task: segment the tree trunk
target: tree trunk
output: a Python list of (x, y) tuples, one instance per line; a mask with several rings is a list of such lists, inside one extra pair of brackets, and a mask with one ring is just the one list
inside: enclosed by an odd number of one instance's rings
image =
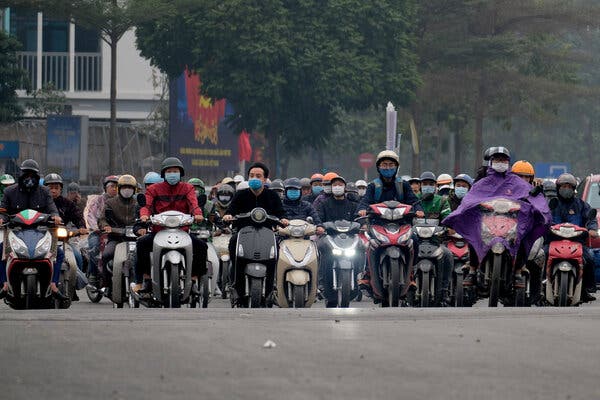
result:
[(474, 170), (477, 171), (482, 164), (483, 142), (483, 124), (485, 113), (485, 106), (486, 92), (485, 83), (482, 75), (480, 82), (478, 92), (478, 99), (476, 107), (475, 126), (475, 132), (474, 149), (475, 153), (474, 157), (475, 163)]
[(267, 165), (269, 166), (271, 173), (271, 178), (272, 180), (274, 175), (276, 178), (278, 168), (277, 167), (277, 162), (278, 152), (277, 148), (278, 144), (278, 136), (279, 134), (276, 121), (271, 121), (266, 132), (267, 146), (268, 146), (267, 153)]
[(110, 95), (110, 120), (109, 143), (109, 174), (114, 174), (121, 171), (117, 171), (116, 150), (116, 141), (117, 137), (116, 130), (116, 104), (117, 90), (116, 86), (117, 78), (117, 49), (118, 37), (113, 35), (110, 39), (111, 58)]

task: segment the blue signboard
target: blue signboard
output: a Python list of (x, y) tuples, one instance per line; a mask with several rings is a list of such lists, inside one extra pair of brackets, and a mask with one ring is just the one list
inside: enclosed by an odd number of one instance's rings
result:
[(49, 116), (47, 119), (47, 164), (46, 173), (55, 172), (60, 174), (64, 180), (75, 180), (79, 179), (80, 150), (81, 143), (82, 117), (78, 116)]
[(535, 163), (535, 173), (536, 177), (541, 178), (558, 178), (561, 174), (566, 173), (570, 171), (570, 163), (563, 163), (557, 162), (555, 163)]
[(19, 141), (0, 141), (0, 159), (19, 159)]

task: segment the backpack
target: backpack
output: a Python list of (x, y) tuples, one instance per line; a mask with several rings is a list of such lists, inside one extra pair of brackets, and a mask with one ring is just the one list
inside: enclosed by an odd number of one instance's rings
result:
[[(377, 178), (372, 181), (374, 184), (374, 198), (375, 202), (379, 202), (382, 194), (383, 188), (383, 183), (380, 178)], [(403, 199), (404, 195), (403, 188), (404, 182), (401, 177), (396, 177), (395, 183), (397, 195), (397, 200)]]

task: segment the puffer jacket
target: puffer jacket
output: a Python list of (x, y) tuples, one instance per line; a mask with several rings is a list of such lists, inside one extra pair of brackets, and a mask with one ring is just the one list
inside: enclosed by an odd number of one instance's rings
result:
[(289, 220), (296, 219), (306, 220), (308, 217), (312, 217), (314, 225), (320, 225), (321, 221), (319, 215), (313, 207), (311, 203), (303, 200), (295, 200), (293, 201), (286, 198), (283, 201), (283, 206), (285, 213), (285, 218)]

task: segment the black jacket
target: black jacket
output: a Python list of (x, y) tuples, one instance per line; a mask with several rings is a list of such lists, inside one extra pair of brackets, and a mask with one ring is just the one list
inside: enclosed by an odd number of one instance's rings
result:
[[(247, 213), (258, 207), (264, 208), (268, 214), (280, 218), (285, 218), (285, 212), (278, 194), (271, 190), (264, 188), (258, 197), (249, 189), (245, 189), (236, 192), (226, 212), (226, 214), (235, 216), (239, 214)], [(240, 227), (244, 225), (236, 225)]]
[(355, 218), (356, 208), (356, 204), (345, 198), (341, 200), (337, 200), (332, 197), (331, 196), (318, 206), (317, 213), (318, 213), (322, 223), (339, 220), (347, 220), (351, 221)]
[(6, 209), (6, 214), (13, 215), (18, 213), (26, 209), (31, 209), (54, 216), (59, 216), (58, 210), (51, 196), (48, 188), (44, 186), (39, 186), (30, 191), (23, 190), (18, 184), (9, 186), (5, 189), (3, 198), (0, 204), (0, 208)]
[(319, 215), (310, 203), (306, 201), (302, 200), (297, 200), (293, 201), (288, 199), (284, 199), (283, 203), (283, 207), (285, 211), (285, 218), (290, 219), (297, 219), (306, 220), (309, 216), (313, 218), (313, 225), (320, 225), (321, 221)]
[(62, 196), (58, 196), (54, 201), (55, 204), (58, 210), (59, 214), (65, 225), (71, 223), (77, 228), (86, 228), (85, 223), (82, 214), (75, 204), (75, 203), (69, 200)]

